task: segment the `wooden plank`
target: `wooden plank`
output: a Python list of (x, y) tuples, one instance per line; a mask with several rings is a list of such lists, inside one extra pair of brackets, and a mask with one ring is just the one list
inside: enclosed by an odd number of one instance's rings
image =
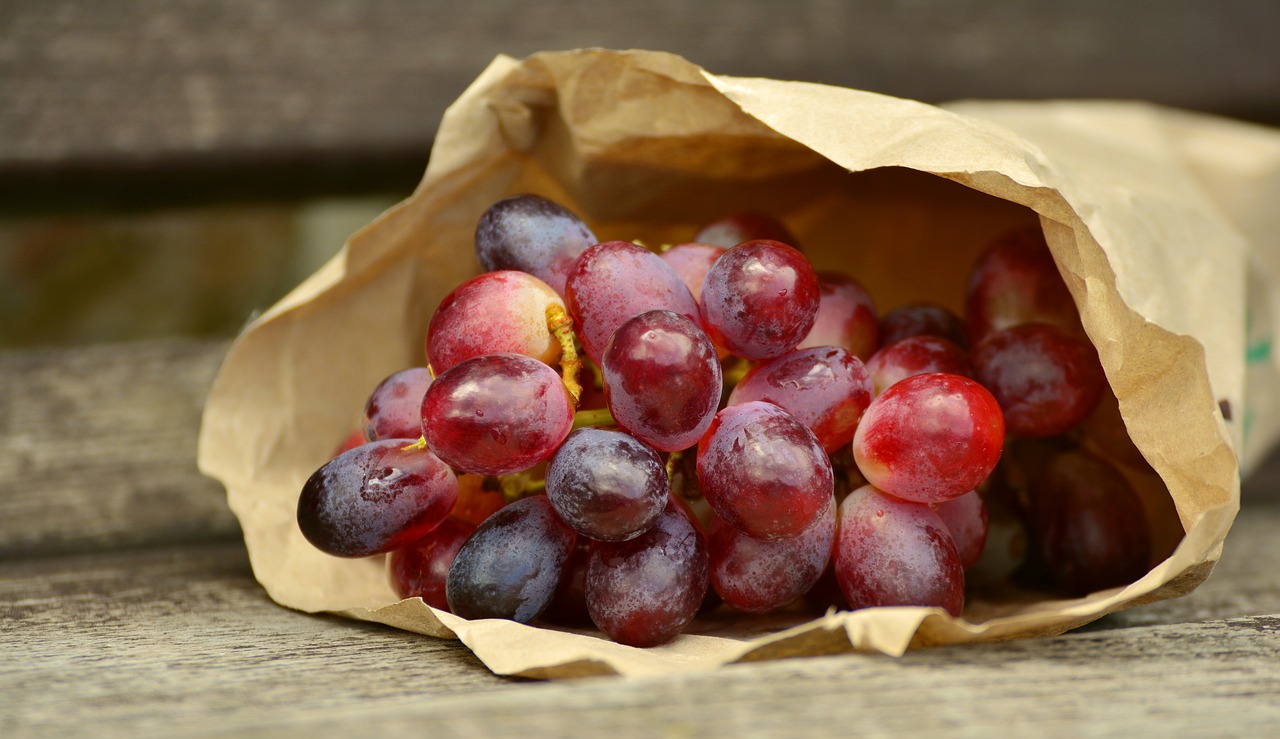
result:
[(0, 559), (65, 552), (237, 537), (240, 529), (226, 506), (223, 487), (199, 474), (195, 465), (196, 441), (204, 400), (227, 344), (219, 341), (168, 340), (67, 349), (46, 349), (0, 353), (0, 535)]
[(952, 3), (731, 0), (594, 3), (581, 0), (457, 2), (445, 0), (233, 0), (121, 0), (107, 4), (83, 0), (15, 0), (0, 6), (0, 170), (33, 174), (32, 165), (134, 165), (180, 158), (207, 166), (259, 155), (278, 162), (424, 152), (444, 108), (499, 52), (519, 57), (540, 50), (592, 46), (660, 49), (684, 55), (717, 73), (822, 81), (931, 101), (968, 97), (1032, 98), (1085, 96), (1136, 98), (1280, 123), (1280, 65), (1275, 64), (1273, 35), (1280, 22), (1280, 5), (1237, 0), (1216, 3), (1088, 0), (1081, 2), (966, 0)]
[(1138, 608), (1147, 618), (1113, 616), (1097, 627), (1058, 638), (920, 651), (899, 659), (870, 655), (850, 655), (731, 666), (711, 674), (633, 680), (595, 679), (566, 684), (536, 684), (494, 677), (460, 645), (359, 622), (296, 613), (271, 604), (250, 575), (243, 549), (235, 543), (0, 564), (0, 734), (170, 735), (187, 733), (360, 735), (427, 728), (432, 736), (610, 734), (622, 735), (782, 735), (801, 727), (820, 733), (894, 734), (910, 731), (989, 735), (1007, 728), (1036, 735), (1163, 734), (1262, 735), (1280, 729), (1280, 568), (1255, 566), (1273, 555), (1280, 506), (1266, 505), (1243, 517), (1213, 578), (1185, 599)]

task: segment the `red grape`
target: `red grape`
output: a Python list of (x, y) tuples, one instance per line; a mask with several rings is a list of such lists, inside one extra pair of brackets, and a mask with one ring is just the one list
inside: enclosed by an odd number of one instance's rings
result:
[(789, 230), (777, 218), (755, 211), (741, 211), (726, 216), (703, 226), (695, 236), (694, 241), (729, 248), (746, 241), (764, 239), (778, 241), (788, 244), (798, 246), (798, 242)]
[(393, 374), (381, 382), (370, 395), (366, 403), (363, 420), (363, 434), (366, 441), (375, 441), (385, 439), (417, 438), (422, 435), (421, 403), (432, 380), (431, 372), (426, 368), (410, 368)]
[(363, 429), (358, 429), (348, 434), (334, 452), (332, 457), (336, 457), (347, 451), (349, 451), (368, 442)]
[(841, 505), (834, 557), (835, 574), (849, 604), (854, 609), (877, 606), (929, 606), (942, 608), (955, 617), (959, 615), (964, 604), (964, 576), (959, 555), (951, 536), (938, 514), (927, 505), (900, 500), (867, 485), (851, 493)]
[(828, 458), (812, 432), (791, 414), (769, 402), (754, 401), (726, 407), (719, 412), (698, 445), (697, 474), (707, 502), (725, 522), (756, 538), (774, 540), (798, 536), (815, 524), (833, 495), (833, 473)]
[(705, 276), (701, 292), (701, 314), (704, 326), (714, 342), (741, 357), (754, 360), (772, 358), (795, 348), (813, 327), (819, 302), (819, 286), (817, 276), (804, 256), (791, 247), (777, 241), (757, 240), (741, 243), (729, 250), (715, 262)]
[(453, 613), (466, 619), (503, 618), (526, 623), (537, 617), (551, 601), (575, 543), (575, 534), (559, 520), (545, 496), (532, 496), (512, 503), (487, 519), (465, 543), (455, 557), (446, 580), (447, 601)]
[(974, 565), (982, 554), (988, 533), (988, 514), (982, 498), (976, 490), (957, 497), (934, 505), (935, 509), (951, 534), (959, 554), (963, 569), (967, 570)]
[(458, 485), (455, 475), (436, 455), (427, 450), (404, 448), (414, 443), (414, 439), (395, 439), (368, 443), (340, 455), (319, 468), (303, 486), (297, 509), (298, 525), (307, 541), (323, 552), (340, 557), (364, 557), (388, 552), (421, 538), (446, 518), (457, 497)]
[(976, 343), (992, 333), (1018, 324), (1036, 322), (1053, 324), (1073, 332), (1079, 330), (1079, 316), (1074, 302), (1060, 274), (1040, 228), (1036, 226), (1005, 234), (992, 243), (979, 258), (966, 286), (965, 311), (970, 342)]
[(1062, 433), (1083, 422), (1099, 403), (1106, 385), (1106, 380), (1092, 344), (1057, 327), (1045, 324), (1022, 324), (991, 334), (974, 348), (972, 358), (977, 378), (990, 390), (1001, 406), (1009, 432), (1026, 437), (1046, 437)]
[(623, 542), (597, 542), (592, 545), (586, 577), (586, 600), (591, 619), (601, 631), (617, 642), (631, 646), (646, 647), (668, 642), (683, 631), (699, 610), (708, 589), (709, 571), (707, 546), (703, 536), (686, 512), (671, 500), (649, 530), (637, 537)]
[(878, 395), (895, 383), (911, 375), (942, 372), (971, 378), (974, 374), (965, 351), (947, 339), (935, 336), (920, 335), (907, 338), (885, 346), (875, 353), (867, 363), (867, 369), (871, 378), (874, 394)]
[(708, 244), (695, 242), (677, 245), (659, 255), (676, 273), (690, 291), (696, 301), (700, 298), (702, 282), (706, 273), (717, 258), (725, 252), (727, 248)]
[(432, 316), (427, 335), (426, 353), (435, 372), (439, 373), (466, 359), (492, 353), (519, 353), (552, 365), (560, 358), (561, 346), (547, 326), (547, 309), (552, 306), (565, 307), (560, 296), (540, 279), (524, 272), (506, 270), (484, 273), (463, 283), (444, 298)]
[(1003, 447), (1004, 425), (999, 406), (990, 393), (975, 381), (955, 375), (936, 373), (911, 376), (888, 388), (871, 403), (860, 422), (853, 441), (854, 458), (860, 471), (873, 486), (900, 498), (924, 503), (941, 502), (975, 489), (995, 468)]
[(871, 401), (871, 382), (867, 369), (857, 357), (842, 348), (827, 346), (805, 349), (797, 349), (754, 367), (735, 386), (728, 399), (728, 406), (756, 400), (772, 403), (784, 409), (806, 425), (815, 435), (825, 451), (830, 453), (850, 443), (859, 420)]
[(711, 582), (725, 603), (739, 610), (754, 613), (764, 613), (781, 609), (812, 588), (828, 565), (834, 541), (836, 525), (836, 502), (830, 498), (827, 509), (811, 527), (796, 537), (774, 541), (756, 539), (717, 519), (713, 519), (708, 539), (711, 567)]
[(429, 605), (437, 609), (448, 610), (445, 588), (448, 571), (458, 551), (476, 529), (475, 525), (450, 516), (422, 539), (408, 546), (392, 551), (388, 558), (388, 570), (393, 587), (400, 598), (420, 597)]
[(714, 347), (708, 337), (692, 320), (671, 311), (655, 310), (635, 316), (623, 323), (612, 336), (604, 351), (602, 371), (605, 383), (605, 396), (613, 417), (622, 428), (659, 450), (674, 451), (694, 446), (710, 424), (722, 396), (722, 370)]
[(629, 242), (612, 241), (591, 246), (574, 262), (566, 282), (566, 304), (577, 325), (579, 338), (588, 357), (599, 363), (607, 342), (615, 330), (628, 319), (640, 313), (657, 309), (668, 309), (696, 321), (699, 315), (697, 304), (689, 290), (670, 266), (653, 252)]
[(429, 446), (447, 463), (458, 470), (477, 474), (498, 475), (521, 471), (550, 458), (571, 430), (574, 416), (573, 401), (558, 374), (546, 364), (520, 354), (493, 354), (468, 359), (440, 374), (427, 391), (421, 409), (424, 435)]
[(917, 302), (898, 307), (885, 314), (880, 321), (880, 342), (883, 347), (909, 337), (922, 335), (939, 336), (952, 342), (961, 347), (966, 347), (968, 343), (967, 331), (963, 320), (946, 308), (938, 304), (926, 302)]
[(864, 288), (850, 276), (834, 272), (822, 272), (817, 274), (819, 281), (819, 304), (813, 327), (798, 345), (801, 348), (824, 346), (836, 346), (844, 348), (865, 362), (879, 346), (879, 324), (874, 303)]
[(546, 473), (546, 495), (563, 521), (578, 533), (597, 540), (620, 541), (632, 538), (649, 528), (665, 506), (668, 495), (668, 480), (663, 461), (653, 449), (626, 433), (598, 428), (582, 428), (571, 433), (551, 460)]
[(557, 204), (539, 196), (526, 194), (506, 198), (493, 204), (480, 218), (476, 229), (475, 242), (478, 260), (485, 271), (516, 270), (529, 273), (539, 278), (559, 294), (564, 295), (565, 279), (574, 260), (590, 245), (597, 243), (597, 239), (576, 214)]
[(1032, 509), (1033, 529), (1046, 565), (1056, 583), (1068, 593), (1079, 595), (1132, 582), (1146, 573), (1151, 548), (1148, 524), (1138, 495), (1120, 473), (1102, 458), (1080, 451), (1067, 451), (1054, 456), (1033, 486)]

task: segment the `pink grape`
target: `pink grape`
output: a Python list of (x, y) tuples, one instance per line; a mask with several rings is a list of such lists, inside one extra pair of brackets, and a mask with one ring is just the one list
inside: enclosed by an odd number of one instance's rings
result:
[(405, 547), (391, 551), (388, 560), (388, 570), (393, 587), (400, 598), (420, 597), (429, 605), (437, 609), (449, 610), (445, 590), (448, 571), (458, 551), (476, 529), (475, 525), (450, 516), (423, 538)]
[(464, 544), (455, 557), (446, 579), (446, 594), (452, 613), (467, 619), (502, 618), (526, 623), (538, 617), (551, 601), (575, 543), (575, 535), (557, 516), (545, 496), (533, 496), (516, 501), (490, 516)]
[(1026, 437), (1042, 438), (1062, 433), (1085, 421), (1099, 403), (1106, 388), (1106, 380), (1093, 345), (1084, 339), (1048, 324), (1022, 324), (991, 334), (974, 348), (972, 358), (977, 378), (990, 390), (1000, 404), (1010, 433)]
[(755, 539), (718, 519), (713, 519), (708, 540), (711, 566), (711, 582), (725, 603), (741, 611), (752, 613), (766, 613), (782, 609), (812, 588), (828, 565), (835, 537), (837, 507), (834, 498), (830, 498), (827, 509), (811, 527), (796, 537), (775, 541)]
[(988, 514), (982, 498), (976, 490), (957, 497), (934, 505), (935, 509), (951, 534), (959, 555), (963, 569), (968, 570), (976, 563), (982, 554), (988, 533)]
[(526, 194), (505, 198), (493, 204), (480, 218), (476, 228), (475, 243), (478, 260), (485, 271), (516, 270), (529, 273), (543, 281), (560, 295), (564, 294), (565, 279), (575, 259), (588, 247), (598, 242), (596, 238), (578, 216), (562, 206), (539, 196)]
[(320, 551), (339, 557), (366, 557), (391, 551), (421, 538), (446, 519), (458, 495), (458, 482), (453, 472), (434, 454), (427, 450), (404, 448), (414, 443), (414, 439), (394, 439), (368, 443), (341, 454), (318, 469), (304, 484), (297, 506), (297, 522), (304, 537)]
[(937, 373), (912, 376), (892, 385), (872, 401), (860, 422), (852, 444), (857, 467), (870, 484), (901, 499), (931, 504), (954, 498), (976, 488), (994, 470), (1003, 449), (1004, 424), (999, 405), (991, 394), (975, 381), (956, 375)]
[(844, 348), (865, 362), (879, 346), (879, 323), (874, 302), (861, 284), (847, 275), (835, 272), (821, 272), (817, 274), (819, 281), (819, 304), (813, 327), (799, 343), (798, 347), (836, 346)]
[(362, 426), (364, 439), (370, 441), (400, 438), (415, 438), (422, 435), (421, 412), (421, 402), (432, 380), (430, 371), (426, 368), (410, 368), (395, 373), (383, 380), (373, 391), (366, 402)]
[(421, 409), (423, 430), (427, 443), (438, 456), (455, 469), (475, 474), (498, 475), (521, 471), (550, 458), (571, 430), (574, 417), (573, 401), (558, 374), (546, 364), (521, 354), (493, 354), (468, 359), (441, 373), (427, 390)]
[(704, 225), (695, 236), (694, 241), (729, 248), (746, 241), (764, 239), (782, 242), (798, 248), (798, 242), (792, 233), (778, 219), (763, 213), (748, 210), (733, 213)]
[(649, 528), (666, 505), (669, 485), (663, 461), (655, 451), (634, 437), (619, 431), (595, 428), (582, 428), (571, 433), (552, 458), (546, 473), (546, 494), (561, 519), (578, 533), (597, 540), (622, 541), (638, 535)]
[(701, 314), (703, 325), (714, 342), (741, 357), (754, 360), (776, 357), (796, 347), (814, 325), (819, 303), (819, 286), (817, 276), (804, 256), (793, 248), (777, 241), (756, 240), (742, 243), (730, 249), (715, 262), (704, 278), (701, 293)]
[(906, 338), (892, 344), (885, 345), (866, 362), (876, 396), (898, 381), (914, 375), (940, 372), (972, 378), (974, 374), (966, 352), (951, 341), (938, 336), (921, 335)]
[(576, 324), (585, 354), (598, 364), (610, 337), (619, 326), (634, 315), (651, 310), (662, 309), (670, 310), (696, 321), (699, 315), (697, 304), (689, 290), (671, 267), (653, 252), (629, 242), (612, 241), (595, 245), (585, 250), (572, 266), (566, 282), (566, 305)]
[(706, 499), (719, 517), (742, 532), (759, 539), (776, 540), (798, 536), (815, 524), (834, 494), (832, 466), (816, 437), (803, 423), (781, 408), (760, 400), (726, 407), (718, 413), (698, 445), (697, 474)]
[(696, 301), (700, 299), (702, 281), (713, 263), (726, 251), (725, 247), (693, 242), (677, 245), (659, 255), (676, 273), (689, 290)]
[(639, 647), (655, 646), (672, 640), (691, 622), (705, 599), (709, 580), (709, 562), (707, 546), (703, 535), (685, 511), (673, 501), (668, 503), (652, 527), (640, 536), (621, 542), (597, 542), (592, 545), (586, 577), (586, 600), (591, 619), (600, 630), (619, 643)]
[(974, 345), (991, 333), (1023, 323), (1048, 323), (1078, 333), (1080, 323), (1077, 308), (1060, 274), (1040, 228), (1036, 226), (1007, 233), (995, 240), (980, 256), (966, 285), (965, 312), (970, 342)]
[(1068, 451), (1055, 455), (1033, 485), (1032, 526), (1044, 561), (1056, 583), (1069, 594), (1078, 595), (1133, 582), (1146, 573), (1151, 547), (1148, 523), (1138, 495), (1117, 469), (1099, 457), (1080, 451)]
[(824, 450), (830, 453), (849, 444), (859, 421), (871, 400), (871, 379), (866, 368), (858, 358), (843, 348), (827, 346), (807, 349), (797, 349), (752, 368), (734, 388), (727, 401), (728, 405), (758, 400), (772, 403), (786, 410), (803, 423), (814, 433)]
[(618, 327), (606, 346), (602, 363), (606, 401), (614, 418), (623, 429), (661, 451), (677, 451), (694, 445), (710, 425), (722, 395), (722, 371), (715, 348), (708, 337), (691, 319), (671, 311), (655, 310), (634, 316)]
[(939, 607), (956, 617), (962, 612), (964, 600), (964, 577), (960, 557), (951, 536), (941, 518), (927, 505), (900, 500), (867, 485), (852, 492), (840, 506), (834, 563), (836, 577), (850, 606), (854, 609), (878, 606), (922, 606)]
[(487, 354), (502, 353), (519, 353), (552, 365), (559, 359), (562, 348), (547, 326), (547, 309), (553, 306), (565, 309), (560, 296), (542, 280), (524, 272), (508, 270), (484, 273), (465, 282), (444, 298), (432, 316), (427, 334), (426, 353), (434, 371), (438, 374), (466, 359)]

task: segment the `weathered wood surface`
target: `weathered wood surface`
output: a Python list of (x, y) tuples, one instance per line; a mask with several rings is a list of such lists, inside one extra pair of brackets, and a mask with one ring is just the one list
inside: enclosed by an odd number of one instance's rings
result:
[(494, 677), (460, 645), (368, 624), (292, 612), (272, 604), (252, 579), (242, 547), (232, 543), (18, 562), (0, 566), (0, 734), (165, 735), (192, 733), (365, 735), (401, 730), (438, 736), (513, 735), (752, 735), (941, 732), (988, 736), (1010, 728), (1021, 734), (1262, 735), (1280, 730), (1280, 568), (1273, 566), (1280, 507), (1273, 500), (1243, 515), (1211, 580), (1190, 596), (1111, 616), (1079, 632), (1058, 638), (920, 651), (898, 660), (874, 655), (850, 655), (734, 666), (706, 675), (630, 680), (607, 678), (564, 684), (540, 684)]
[(62, 553), (237, 537), (240, 528), (226, 507), (224, 488), (199, 474), (195, 464), (196, 441), (205, 397), (228, 344), (219, 341), (168, 340), (76, 348), (0, 352), (0, 560)]
[(413, 186), (442, 112), (499, 52), (518, 57), (540, 50), (593, 46), (665, 50), (680, 54), (717, 73), (827, 82), (931, 101), (970, 97), (1027, 98), (1072, 97), (1135, 98), (1280, 124), (1280, 66), (1275, 63), (1274, 32), (1280, 25), (1280, 4), (1242, 0), (1210, 3), (1090, 0), (1080, 2), (968, 0), (960, 2), (778, 0), (656, 0), (644, 3), (503, 0), (464, 4), (447, 0), (181, 0), (56, 0), (11, 0), (0, 5), (0, 190), (19, 199), (43, 192), (72, 199), (78, 189), (95, 187), (118, 202), (141, 196), (138, 175), (164, 175), (162, 195), (186, 189), (229, 196), (262, 193), (266, 186), (353, 188)]

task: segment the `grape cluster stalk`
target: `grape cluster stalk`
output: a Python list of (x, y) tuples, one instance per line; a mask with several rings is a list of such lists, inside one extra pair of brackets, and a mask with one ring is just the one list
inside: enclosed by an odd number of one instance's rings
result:
[(880, 315), (868, 289), (852, 275), (814, 269), (793, 232), (772, 216), (746, 209), (703, 224), (690, 242), (651, 248), (624, 239), (600, 241), (577, 213), (534, 194), (502, 198), (478, 218), (475, 253), (484, 272), (460, 284), (439, 303), (427, 326), (422, 366), (398, 369), (371, 390), (357, 428), (303, 486), (296, 519), (308, 542), (335, 557), (383, 557), (395, 592), (468, 619), (495, 618), (596, 629), (619, 643), (645, 648), (678, 639), (699, 614), (715, 608), (747, 614), (899, 606), (931, 607), (959, 617), (964, 611), (968, 582), (1012, 581), (1075, 596), (1140, 578), (1151, 555), (1142, 505), (1119, 464), (1090, 447), (1083, 429), (1109, 391), (1097, 356), (1039, 230), (1015, 230), (994, 240), (969, 274), (962, 316), (926, 296)]

